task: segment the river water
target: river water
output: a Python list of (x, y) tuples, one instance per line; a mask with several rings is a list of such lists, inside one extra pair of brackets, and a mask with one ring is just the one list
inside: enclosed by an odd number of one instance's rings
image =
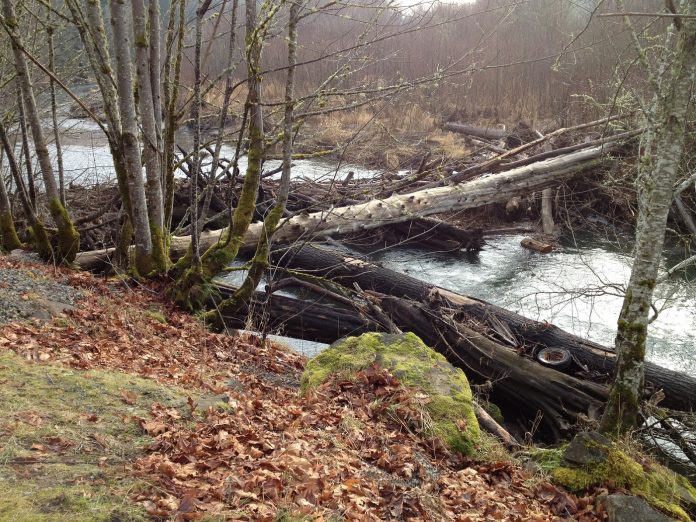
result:
[[(414, 248), (392, 248), (373, 254), (373, 258), (388, 267), (446, 288), (508, 308), (533, 319), (551, 322), (562, 328), (605, 345), (612, 345), (622, 300), (622, 289), (630, 272), (630, 248), (617, 236), (565, 237), (559, 250), (550, 254), (540, 254), (528, 251), (520, 246), (521, 235), (489, 237), (485, 248), (477, 253), (440, 253)], [(696, 376), (696, 275), (696, 274), (692, 271), (673, 278), (658, 287), (658, 307), (665, 306), (649, 329), (647, 358), (657, 363)], [(89, 185), (111, 181), (114, 177), (113, 164), (106, 143), (97, 125), (88, 121), (66, 119), (63, 123), (63, 146), (66, 177), (76, 184)], [(351, 170), (358, 177), (371, 177), (379, 173), (350, 165), (339, 165), (319, 160), (295, 161), (292, 177), (318, 180), (334, 178), (341, 179)], [(293, 347), (310, 355), (324, 346), (296, 340), (289, 342)], [(664, 266), (674, 266), (681, 258), (675, 253), (667, 253)], [(225, 146), (223, 156), (232, 156), (232, 148)], [(269, 161), (265, 170), (273, 169), (278, 163)], [(234, 273), (225, 277), (232, 280), (242, 275)], [(185, 143), (189, 137), (185, 134), (179, 138)], [(239, 166), (243, 170), (246, 164), (242, 161)]]

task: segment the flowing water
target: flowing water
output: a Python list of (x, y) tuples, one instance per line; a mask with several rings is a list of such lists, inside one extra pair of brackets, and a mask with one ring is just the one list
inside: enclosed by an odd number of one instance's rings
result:
[[(505, 307), (537, 320), (547, 321), (576, 334), (606, 345), (612, 345), (622, 300), (622, 289), (628, 278), (631, 260), (625, 246), (619, 249), (620, 238), (587, 237), (566, 239), (559, 251), (549, 254), (538, 254), (524, 249), (519, 244), (522, 236), (511, 235), (488, 238), (487, 244), (481, 252), (456, 254), (431, 252), (416, 248), (391, 248), (373, 255), (374, 259), (393, 269), (455, 291)], [(658, 308), (664, 307), (649, 328), (648, 353), (649, 360), (696, 376), (696, 288), (693, 284), (696, 274), (692, 271), (689, 277), (684, 275), (673, 278), (658, 287)], [(113, 165), (106, 142), (97, 125), (84, 120), (66, 119), (63, 123), (63, 151), (67, 179), (77, 184), (88, 185), (114, 180)], [(292, 177), (318, 180), (344, 177), (350, 171), (354, 171), (356, 177), (372, 177), (378, 172), (349, 165), (340, 165), (318, 160), (295, 161)], [(311, 355), (325, 346), (305, 341), (291, 340), (293, 347)], [(673, 266), (680, 259), (675, 254), (665, 258), (665, 266)], [(225, 145), (222, 156), (231, 157), (234, 149)], [(279, 162), (267, 162), (266, 171), (275, 168)], [(237, 272), (225, 277), (230, 280), (243, 276)], [(184, 143), (191, 137), (184, 133), (179, 139)], [(244, 171), (244, 158), (239, 166)]]

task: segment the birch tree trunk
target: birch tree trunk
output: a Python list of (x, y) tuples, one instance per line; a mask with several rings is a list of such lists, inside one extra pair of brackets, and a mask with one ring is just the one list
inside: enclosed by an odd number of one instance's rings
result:
[[(56, 150), (56, 160), (58, 172), (58, 177), (59, 191), (61, 204), (65, 206), (65, 184), (62, 148), (59, 125), (58, 122), (55, 81), (51, 78), (49, 82), (51, 105), (51, 112), (54, 134), (54, 142)], [(49, 59), (49, 70), (55, 74), (55, 59), (54, 36), (55, 27), (52, 23), (51, 12), (49, 8), (46, 22), (47, 28)]]
[(135, 245), (135, 267), (139, 273), (144, 275), (150, 272), (153, 267), (152, 258), (153, 251), (141, 162), (140, 148), (136, 115), (131, 64), (130, 22), (124, 0), (110, 0), (111, 23), (113, 31), (114, 50), (116, 65), (118, 103), (121, 119), (121, 130), (120, 143), (122, 147), (126, 170)]
[[(149, 44), (150, 83), (151, 87), (155, 122), (155, 129), (158, 155), (161, 173), (161, 178), (162, 192), (164, 187), (164, 171), (162, 167), (163, 153), (163, 140), (162, 129), (163, 125), (162, 106), (162, 92), (160, 67), (161, 59), (160, 9), (159, 0), (148, 0), (148, 13), (150, 37)], [(162, 226), (164, 226), (164, 212), (162, 218)], [(162, 213), (164, 203), (162, 201)]]
[(28, 193), (33, 208), (36, 209), (36, 190), (33, 165), (31, 154), (31, 149), (29, 143), (28, 133), (24, 105), (21, 88), (17, 84), (17, 102), (19, 126), (22, 144), (22, 152), (24, 157), (24, 161), (27, 174), (27, 179)]
[[(636, 426), (644, 385), (644, 363), (648, 322), (662, 254), (667, 218), (672, 199), (677, 171), (683, 150), (687, 112), (696, 74), (696, 19), (681, 17), (675, 54), (665, 58), (665, 66), (669, 68), (657, 86), (647, 119), (647, 128), (641, 140), (641, 153), (637, 182), (639, 211), (636, 233), (635, 259), (619, 319), (616, 340), (618, 358), (615, 378), (601, 423), (601, 431), (612, 435), (621, 434)], [(692, 15), (696, 14), (696, 0), (683, 0), (679, 13)]]
[[(206, 217), (210, 208), (214, 188), (218, 178), (216, 174), (220, 163), (220, 157), (230, 104), (233, 91), (235, 46), (236, 38), (236, 28), (237, 12), (239, 0), (233, 0), (231, 10), (229, 44), (228, 46), (224, 95), (222, 104), (220, 110), (218, 125), (219, 132), (215, 142), (215, 146), (211, 163), (209, 180), (205, 190), (205, 197), (202, 205), (201, 216)], [(204, 220), (199, 221), (198, 235), (202, 232)], [(222, 6), (221, 8), (220, 17), (222, 17)], [(235, 156), (235, 162), (239, 157)]]
[[(149, 63), (152, 55), (148, 34), (148, 26), (147, 17), (143, 0), (131, 0), (134, 36), (135, 40), (136, 66), (138, 85), (138, 99), (142, 126), (143, 144), (143, 156), (146, 173), (146, 197), (149, 223), (152, 241), (152, 257), (155, 270), (160, 274), (167, 271), (169, 263), (164, 226), (164, 206), (162, 194), (162, 176), (159, 146), (161, 140), (157, 120), (156, 113), (161, 113), (161, 107), (155, 105), (153, 93), (151, 72), (153, 67), (159, 71), (159, 60), (154, 64)], [(158, 32), (158, 27), (150, 31)]]
[(54, 261), (72, 263), (79, 249), (79, 235), (61, 201), (53, 170), (36, 103), (29, 69), (25, 58), (21, 35), (18, 29), (18, 22), (15, 14), (12, 0), (2, 0), (4, 23), (10, 36), (14, 58), (14, 64), (28, 120), (32, 133), (35, 149), (41, 169), (50, 212), (58, 230), (56, 246), (53, 252)]
[(116, 79), (112, 68), (108, 42), (105, 29), (101, 2), (87, 1), (83, 10), (77, 0), (65, 0), (81, 39), (93, 73), (100, 91), (107, 127), (107, 138), (115, 169), (119, 192), (125, 212), (121, 226), (117, 248), (116, 263), (125, 267), (128, 262), (127, 253), (133, 235), (132, 219), (127, 170), (122, 142), (121, 119), (118, 103), (118, 96), (116, 88)]
[[(169, 19), (167, 31), (167, 40), (165, 46), (167, 53), (164, 66), (164, 100), (165, 109), (163, 147), (163, 165), (164, 209), (164, 221), (166, 230), (170, 230), (172, 217), (174, 193), (174, 170), (175, 157), (174, 148), (175, 132), (177, 124), (177, 106), (180, 74), (183, 53), (186, 1), (178, 0), (178, 16), (175, 7), (177, 3), (172, 2), (169, 12)], [(171, 50), (176, 35), (176, 51), (172, 57)], [(178, 18), (177, 25), (174, 21)]]
[(198, 226), (199, 214), (199, 181), (201, 161), (200, 143), (201, 139), (200, 113), (202, 104), (201, 91), (201, 52), (203, 19), (210, 5), (210, 0), (199, 1), (196, 14), (194, 57), (194, 80), (191, 116), (193, 124), (193, 150), (190, 177), (189, 205), (191, 232), (191, 252), (193, 269), (199, 274), (201, 269), (201, 262), (199, 238), (202, 228)]

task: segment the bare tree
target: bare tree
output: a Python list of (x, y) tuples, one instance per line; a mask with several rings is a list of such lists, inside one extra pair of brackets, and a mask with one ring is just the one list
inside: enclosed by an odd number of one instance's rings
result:
[[(616, 341), (618, 360), (615, 378), (601, 423), (601, 431), (610, 434), (620, 434), (636, 427), (644, 385), (644, 364), (648, 322), (662, 254), (667, 219), (674, 192), (674, 185), (685, 139), (685, 127), (692, 89), (696, 80), (696, 22), (693, 18), (696, 13), (696, 1), (684, 0), (680, 4), (679, 14), (687, 17), (677, 18), (671, 29), (677, 32), (677, 42), (673, 55), (667, 48), (658, 74), (651, 73), (651, 84), (654, 90), (652, 101), (645, 116), (647, 129), (642, 137), (638, 176), (636, 181), (639, 198), (639, 214), (636, 232), (635, 257), (619, 320)], [(645, 51), (637, 43), (644, 65), (649, 67)]]
[(134, 95), (134, 88), (131, 64), (131, 25), (128, 11), (123, 0), (110, 0), (111, 23), (113, 31), (114, 51), (116, 67), (118, 102), (121, 119), (121, 144), (125, 161), (135, 244), (135, 266), (140, 274), (146, 275), (153, 269), (153, 249), (141, 163), (140, 147)]
[(41, 169), (51, 215), (58, 229), (56, 247), (53, 253), (54, 259), (59, 262), (73, 262), (79, 249), (79, 235), (60, 199), (60, 195), (56, 182), (34, 94), (31, 77), (25, 56), (25, 52), (12, 0), (3, 0), (2, 4), (4, 17), (3, 24), (10, 36), (14, 58), (14, 64), (32, 134), (34, 145)]
[(149, 32), (158, 33), (160, 25), (148, 28), (148, 18), (143, 0), (131, 0), (138, 85), (138, 99), (142, 126), (143, 156), (146, 173), (146, 190), (148, 217), (152, 241), (152, 258), (157, 272), (164, 272), (168, 269), (169, 260), (164, 227), (164, 205), (162, 188), (161, 152), (159, 148), (161, 144), (161, 108), (159, 96), (154, 93), (159, 93), (159, 85), (153, 92), (153, 81), (152, 72), (153, 68), (159, 70), (159, 56), (155, 56), (157, 61), (153, 66), (151, 62), (152, 55), (157, 52), (153, 50), (148, 36)]
[(288, 47), (288, 62), (284, 101), (283, 136), (282, 140), (283, 148), (282, 173), (275, 204), (265, 218), (256, 249), (247, 275), (243, 283), (231, 298), (220, 303), (215, 311), (209, 314), (214, 322), (220, 322), (224, 313), (238, 313), (241, 303), (249, 300), (269, 266), (269, 258), (273, 235), (278, 227), (285, 212), (290, 190), (292, 163), (294, 126), (294, 99), (295, 77), (297, 57), (297, 27), (301, 5), (300, 1), (291, 1), (289, 10), (287, 43)]

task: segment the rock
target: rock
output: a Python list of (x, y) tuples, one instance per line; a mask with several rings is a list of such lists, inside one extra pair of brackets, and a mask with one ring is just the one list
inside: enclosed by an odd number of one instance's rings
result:
[(470, 386), (462, 370), (454, 367), (440, 354), (428, 347), (414, 334), (387, 334), (369, 333), (358, 337), (352, 337), (338, 341), (310, 361), (307, 365), (301, 380), (302, 391), (318, 386), (334, 375), (346, 379), (374, 364), (391, 372), (404, 386), (414, 388), (429, 398), (423, 408), (433, 421), (432, 431), (441, 438), (450, 449), (468, 455), (479, 440), (479, 428), (474, 411)]
[(612, 444), (606, 437), (596, 432), (579, 432), (571, 442), (564, 453), (563, 458), (566, 463), (572, 467), (578, 467), (602, 463), (607, 459)]
[(51, 300), (49, 299), (37, 298), (34, 302), (35, 308), (31, 315), (33, 317), (40, 320), (47, 321), (56, 316), (75, 309), (75, 307), (69, 304)]
[(646, 501), (639, 497), (623, 495), (613, 494), (606, 496), (604, 503), (607, 514), (609, 522), (671, 522), (673, 519), (651, 507)]

